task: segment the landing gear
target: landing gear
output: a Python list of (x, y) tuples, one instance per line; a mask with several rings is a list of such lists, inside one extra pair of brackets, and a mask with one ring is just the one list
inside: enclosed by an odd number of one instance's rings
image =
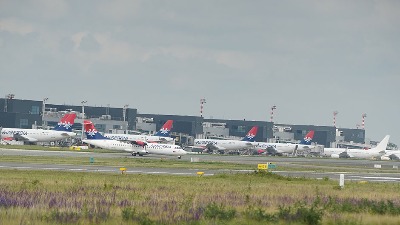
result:
[(131, 152), (132, 156), (136, 156), (137, 155), (136, 152), (132, 152), (132, 154)]
[(178, 159), (181, 159), (181, 156), (178, 156)]

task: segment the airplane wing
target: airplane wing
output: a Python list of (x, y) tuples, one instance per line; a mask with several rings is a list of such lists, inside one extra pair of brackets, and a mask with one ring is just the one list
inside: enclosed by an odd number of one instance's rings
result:
[(123, 150), (125, 150), (125, 151), (133, 153), (131, 154), (134, 155), (145, 155), (150, 153), (146, 150), (144, 149), (141, 149), (143, 150), (137, 149), (133, 150), (132, 148), (128, 148)]
[(209, 150), (214, 150), (212, 151), (217, 150), (225, 150), (226, 148), (216, 145), (212, 143), (210, 143), (206, 145), (205, 148)]
[(268, 155), (274, 155), (272, 156), (278, 155), (282, 155), (282, 153), (278, 152), (276, 148), (272, 146), (270, 146), (265, 149)]
[(67, 133), (62, 133), (60, 134), (64, 137), (69, 137), (71, 136)]
[(354, 156), (352, 154), (347, 151), (347, 148), (346, 150), (340, 153), (339, 154), (339, 158), (353, 158)]
[(37, 142), (38, 140), (34, 138), (28, 137), (30, 136), (21, 135), (17, 133), (13, 135), (13, 139), (17, 141), (24, 141), (33, 142)]
[(400, 160), (400, 153), (395, 154), (397, 153), (388, 155), (389, 159), (392, 160)]
[(163, 137), (162, 137), (158, 140), (160, 140), (160, 143), (162, 143), (166, 144), (172, 142)]

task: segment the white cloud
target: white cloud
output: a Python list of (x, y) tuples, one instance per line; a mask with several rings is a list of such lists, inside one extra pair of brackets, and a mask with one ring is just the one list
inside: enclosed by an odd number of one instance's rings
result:
[(152, 49), (143, 53), (142, 58), (141, 56), (142, 61), (147, 61), (152, 59), (150, 58), (160, 55), (174, 57), (182, 60), (199, 59), (214, 62), (214, 63), (223, 65), (230, 68), (239, 69), (250, 69), (253, 65), (252, 58), (244, 53), (226, 50), (216, 50), (212, 49), (200, 48), (188, 46), (182, 46), (174, 45), (169, 47), (163, 47)]
[(7, 18), (5, 19), (1, 19), (0, 22), (0, 30), (3, 31), (15, 34), (24, 35), (34, 32), (34, 28), (32, 24), (27, 23), (18, 19), (11, 18)]

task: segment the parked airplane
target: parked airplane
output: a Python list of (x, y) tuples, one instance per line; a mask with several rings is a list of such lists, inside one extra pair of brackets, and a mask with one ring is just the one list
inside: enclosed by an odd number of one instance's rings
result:
[(258, 126), (254, 126), (247, 134), (242, 140), (232, 140), (210, 139), (195, 139), (194, 142), (194, 147), (201, 148), (212, 151), (215, 150), (221, 151), (230, 150), (238, 150), (248, 148), (252, 148), (253, 146), (251, 142), (255, 140), (254, 139), (256, 135), (258, 130)]
[(175, 155), (180, 159), (183, 154), (184, 156), (187, 152), (177, 145), (167, 144), (149, 143), (141, 141), (129, 141), (125, 142), (111, 139), (105, 137), (98, 132), (92, 122), (88, 120), (84, 120), (84, 129), (87, 136), (87, 139), (82, 140), (82, 142), (101, 148), (113, 150), (123, 151), (130, 152), (134, 156), (138, 155), (141, 156), (148, 154), (165, 155)]
[(3, 128), (1, 131), (1, 139), (21, 141), (28, 142), (47, 142), (56, 141), (71, 137), (75, 137), (76, 135), (72, 130), (72, 126), (77, 114), (71, 113), (69, 114), (65, 114), (61, 119), (57, 126), (51, 130), (37, 129), (31, 129), (9, 128)]
[(400, 150), (386, 150), (384, 154), (381, 156), (381, 160), (400, 160)]
[(104, 134), (104, 136), (110, 139), (116, 140), (127, 141), (141, 141), (150, 142), (165, 143), (169, 143), (173, 144), (174, 143), (174, 139), (170, 137), (170, 132), (172, 127), (173, 121), (174, 120), (168, 120), (162, 127), (159, 131), (152, 136), (150, 135), (141, 135), (121, 134)]
[(324, 153), (323, 151), (322, 155), (327, 156), (329, 156), (333, 158), (375, 158), (385, 154), (387, 145), (389, 141), (390, 135), (386, 135), (382, 140), (376, 147), (369, 149), (357, 149), (335, 148), (324, 148)]
[(315, 147), (315, 146), (310, 145), (314, 135), (314, 131), (312, 130), (306, 134), (304, 138), (299, 144), (287, 143), (275, 143), (259, 142), (255, 142), (252, 144), (256, 147), (255, 148), (260, 150), (262, 150), (258, 152), (267, 152), (267, 154), (274, 155), (281, 155), (284, 153), (294, 153), (297, 151), (302, 151), (311, 149)]

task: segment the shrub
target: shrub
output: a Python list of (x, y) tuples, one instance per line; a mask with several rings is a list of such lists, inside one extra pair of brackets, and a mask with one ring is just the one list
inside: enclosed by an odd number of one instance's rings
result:
[(140, 212), (140, 213), (135, 210), (136, 209), (129, 208), (125, 208), (123, 209), (122, 210), (122, 216), (123, 220), (128, 221), (133, 221), (137, 222), (142, 225), (149, 225), (154, 224), (156, 223), (149, 218), (147, 213)]
[(315, 204), (314, 204), (310, 207), (306, 207), (305, 204), (299, 203), (297, 203), (294, 208), (288, 207), (283, 207), (281, 206), (279, 207), (278, 218), (287, 222), (293, 222), (297, 221), (302, 222), (309, 225), (313, 225), (320, 224), (323, 215), (323, 211)]
[(267, 213), (262, 209), (260, 207), (256, 208), (249, 206), (244, 213), (244, 216), (245, 214), (246, 218), (251, 219), (258, 221), (264, 221), (273, 222), (277, 221), (277, 216), (273, 214), (269, 214)]
[(52, 210), (54, 211), (51, 211), (49, 216), (46, 216), (46, 220), (51, 221), (49, 222), (54, 222), (57, 224), (73, 224), (78, 222), (81, 217), (81, 215), (76, 212), (61, 211), (57, 210)]
[(206, 218), (210, 219), (229, 220), (233, 219), (234, 218), (236, 214), (236, 210), (234, 209), (225, 209), (225, 207), (223, 204), (217, 205), (215, 202), (208, 204), (205, 209), (205, 213), (204, 214)]

